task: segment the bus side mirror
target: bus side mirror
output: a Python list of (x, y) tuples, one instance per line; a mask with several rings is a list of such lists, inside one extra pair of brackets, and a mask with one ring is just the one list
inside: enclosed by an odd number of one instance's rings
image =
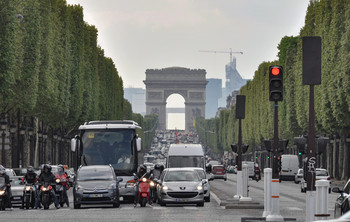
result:
[(78, 139), (75, 138), (71, 139), (71, 151), (74, 152), (76, 151), (77, 141), (77, 140)]
[(136, 141), (137, 151), (140, 152), (142, 148), (141, 143), (141, 138), (137, 138)]

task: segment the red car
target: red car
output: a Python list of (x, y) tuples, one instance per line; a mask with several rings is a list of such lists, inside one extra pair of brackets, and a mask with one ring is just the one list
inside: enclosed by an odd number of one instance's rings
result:
[(224, 179), (225, 181), (227, 180), (227, 176), (225, 168), (223, 165), (214, 165), (213, 167), (212, 165), (211, 178), (214, 179)]

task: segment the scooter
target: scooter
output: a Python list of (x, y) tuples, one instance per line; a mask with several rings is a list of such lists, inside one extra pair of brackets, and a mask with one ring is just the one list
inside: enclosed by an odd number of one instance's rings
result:
[(57, 178), (56, 181), (55, 192), (57, 200), (61, 207), (63, 207), (63, 206), (65, 202), (64, 196), (63, 193), (64, 195), (64, 190), (63, 183), (67, 183), (67, 181), (64, 177), (64, 179), (60, 178)]
[(148, 179), (144, 177), (146, 174), (142, 176), (142, 177), (138, 179), (136, 178), (136, 174), (134, 174), (136, 180), (132, 181), (128, 181), (128, 183), (130, 182), (134, 182), (135, 186), (134, 184), (135, 188), (137, 182), (139, 184), (138, 188), (139, 187), (138, 191), (134, 191), (137, 192), (138, 192), (138, 201), (136, 202), (140, 203), (141, 207), (145, 207), (148, 200), (151, 205), (152, 202), (150, 198), (151, 190), (155, 185), (155, 183), (151, 180)]
[(41, 193), (41, 202), (44, 208), (45, 209), (49, 209), (49, 206), (53, 203), (53, 199), (51, 194), (51, 190), (53, 189), (51, 185), (47, 183), (46, 183), (40, 187)]
[(27, 208), (28, 210), (30, 206), (33, 210), (35, 203), (35, 189), (34, 184), (28, 184), (30, 183), (26, 184), (23, 191), (23, 196), (26, 210)]
[(259, 171), (255, 171), (254, 178), (257, 182), (260, 180), (261, 180), (260, 172)]

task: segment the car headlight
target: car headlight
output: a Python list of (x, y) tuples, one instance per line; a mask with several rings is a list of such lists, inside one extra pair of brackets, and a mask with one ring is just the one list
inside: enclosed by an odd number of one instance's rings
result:
[(113, 184), (110, 184), (108, 187), (109, 190), (115, 189), (117, 187)]
[(5, 194), (5, 191), (0, 191), (0, 196), (1, 196)]
[(161, 188), (166, 191), (169, 189), (168, 186), (165, 185)]
[(152, 187), (156, 186), (154, 185), (156, 184), (152, 181), (150, 181), (149, 185)]
[(31, 189), (31, 187), (30, 186), (26, 186), (25, 189), (26, 191), (30, 191)]
[(126, 187), (134, 187), (136, 182), (135, 180), (131, 180), (127, 181), (127, 182), (125, 186)]
[(198, 189), (199, 191), (203, 189), (203, 186), (202, 185), (198, 185), (197, 187), (197, 191)]

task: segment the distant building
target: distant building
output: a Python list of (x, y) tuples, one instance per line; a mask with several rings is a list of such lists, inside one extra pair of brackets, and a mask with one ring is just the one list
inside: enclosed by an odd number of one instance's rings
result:
[(226, 72), (225, 93), (224, 95), (225, 99), (235, 90), (240, 90), (241, 87), (246, 84), (247, 80), (242, 78), (236, 68), (236, 58), (234, 57), (232, 57), (232, 61), (228, 64), (225, 66)]
[(145, 115), (146, 113), (146, 103), (145, 105), (146, 99), (146, 90), (141, 88), (124, 88), (124, 98), (128, 100), (131, 103), (133, 112), (136, 113), (140, 113), (141, 115)]
[(215, 117), (217, 110), (219, 106), (219, 100), (222, 96), (222, 81), (221, 79), (217, 79), (211, 78), (212, 79), (207, 79), (208, 83), (206, 87), (206, 106), (205, 111), (206, 109), (206, 113), (205, 115), (207, 119)]

